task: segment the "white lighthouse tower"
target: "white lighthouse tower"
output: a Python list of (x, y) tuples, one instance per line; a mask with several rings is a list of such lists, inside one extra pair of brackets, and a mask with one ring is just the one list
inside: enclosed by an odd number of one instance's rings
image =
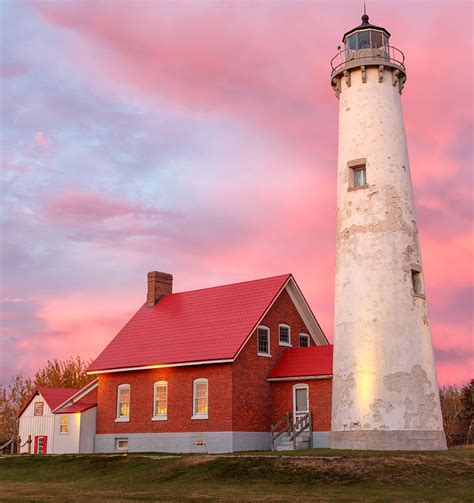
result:
[(337, 242), (332, 424), (331, 447), (355, 449), (446, 449), (430, 329), (408, 156), (400, 96), (406, 79), (403, 53), (389, 45), (390, 34), (386, 29), (369, 24), (369, 18), (365, 13), (360, 25), (346, 33), (343, 38), (344, 48), (332, 61), (332, 85), (339, 100), (339, 126), (337, 212)]

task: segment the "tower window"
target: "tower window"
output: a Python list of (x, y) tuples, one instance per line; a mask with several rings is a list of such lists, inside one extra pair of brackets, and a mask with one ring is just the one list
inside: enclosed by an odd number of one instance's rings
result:
[(349, 176), (348, 180), (349, 186), (349, 190), (353, 190), (367, 187), (366, 159), (357, 159), (348, 163), (349, 171)]
[(422, 275), (420, 271), (414, 270), (412, 269), (411, 273), (413, 290), (414, 294), (424, 296), (424, 291), (423, 284)]
[(366, 170), (365, 166), (363, 167), (355, 168), (354, 171), (354, 188), (364, 187), (367, 185)]

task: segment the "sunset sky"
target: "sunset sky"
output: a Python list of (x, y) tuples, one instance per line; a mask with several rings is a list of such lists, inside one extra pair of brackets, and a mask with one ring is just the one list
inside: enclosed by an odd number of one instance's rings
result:
[[(165, 2), (135, 1), (0, 1), (1, 24), (1, 295), (0, 385), (20, 371), (29, 376), (53, 357), (95, 357), (145, 300), (147, 270), (172, 272), (175, 292), (292, 272), (326, 333), (332, 341), (333, 321), (338, 104), (330, 85), (330, 59), (335, 55), (343, 33), (361, 22), (362, 1)], [(473, 132), (472, 3), (456, 1), (388, 2), (368, 1), (369, 21), (386, 27), (392, 33), (391, 44), (405, 52), (408, 79), (402, 96), (439, 380), (441, 384), (461, 383), (474, 376), (473, 328), (472, 138)]]

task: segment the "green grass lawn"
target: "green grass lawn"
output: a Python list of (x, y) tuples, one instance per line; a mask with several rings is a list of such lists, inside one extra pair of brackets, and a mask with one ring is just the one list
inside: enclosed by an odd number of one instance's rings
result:
[(445, 452), (369, 452), (321, 450), (284, 453), (244, 453), (240, 455), (194, 455), (172, 456), (155, 453), (120, 455), (0, 456), (0, 501), (105, 501), (246, 501), (433, 501), (473, 501), (474, 450), (452, 450)]

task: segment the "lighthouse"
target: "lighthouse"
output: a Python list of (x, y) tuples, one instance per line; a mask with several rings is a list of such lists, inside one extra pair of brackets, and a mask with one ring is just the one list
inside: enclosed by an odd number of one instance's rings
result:
[(331, 448), (394, 450), (446, 449), (424, 281), (424, 274), (416, 218), (401, 100), (406, 78), (406, 72), (403, 53), (390, 45), (390, 34), (385, 28), (371, 24), (365, 12), (361, 24), (343, 35), (343, 47), (332, 61), (331, 83), (339, 103), (338, 175), (337, 180), (337, 227), (332, 421)]

